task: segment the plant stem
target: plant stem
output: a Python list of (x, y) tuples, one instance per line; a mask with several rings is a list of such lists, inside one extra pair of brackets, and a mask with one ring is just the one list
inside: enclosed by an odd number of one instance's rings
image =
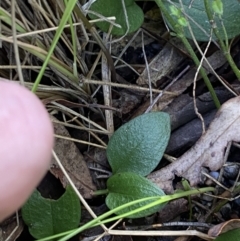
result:
[(39, 84), (40, 84), (41, 79), (50, 60), (56, 45), (60, 37), (65, 25), (69, 18), (77, 2), (77, 0), (72, 0), (74, 1), (69, 1), (69, 2), (66, 7), (62, 17), (60, 21), (59, 26), (52, 41), (51, 45), (48, 51), (48, 53), (40, 71), (36, 79), (32, 88), (32, 92), (36, 93)]
[[(201, 67), (199, 71), (208, 89), (215, 104), (216, 108), (220, 108), (220, 106), (221, 106), (217, 96), (211, 83), (207, 75), (205, 70)], [(181, 33), (179, 37), (187, 49), (191, 57), (196, 65), (197, 66), (201, 65), (200, 64), (200, 62), (193, 49), (186, 37), (182, 34)]]
[[(229, 49), (224, 43), (219, 33), (219, 32), (218, 28), (213, 26), (213, 31), (217, 39), (218, 39), (219, 43), (224, 55), (226, 58), (230, 66), (237, 77), (240, 82), (240, 72), (233, 59), (230, 53)], [(212, 12), (210, 8), (209, 2), (208, 0), (204, 0), (205, 8), (208, 18), (210, 23), (214, 23), (214, 18)]]
[[(164, 5), (162, 1), (163, 0), (155, 0), (156, 3), (160, 9), (163, 13), (169, 23), (178, 36), (181, 40), (188, 51), (196, 66), (200, 66), (200, 62), (193, 49), (189, 42), (185, 36), (183, 31), (182, 26), (181, 26), (177, 23), (176, 22), (169, 13), (169, 12)], [(209, 79), (207, 75), (205, 70), (201, 67), (200, 69), (200, 73), (206, 85), (217, 108), (220, 108), (220, 103), (217, 96)]]
[[(126, 213), (110, 218), (109, 219), (105, 219), (101, 221), (101, 224), (103, 224), (114, 221), (121, 219), (119, 218), (124, 218), (152, 207), (156, 205), (157, 205), (171, 201), (177, 199), (184, 197), (189, 197), (190, 195), (194, 195), (202, 193), (214, 191), (216, 189), (212, 187), (206, 187), (204, 188), (196, 189), (192, 189), (188, 191), (184, 191), (170, 195), (162, 196), (157, 199), (157, 200), (150, 203), (142, 207), (138, 208)], [(117, 208), (115, 209), (120, 209), (123, 205)], [(116, 212), (114, 208), (112, 211)], [(99, 225), (97, 224), (93, 225), (95, 226)], [(108, 213), (103, 214), (104, 215)], [(130, 204), (129, 202), (128, 204)]]
[[(220, 199), (213, 207), (207, 215), (207, 221), (209, 221), (209, 219), (210, 215), (214, 213), (218, 213), (223, 206), (230, 201), (231, 201), (230, 198), (233, 197), (238, 196), (240, 192), (240, 185), (236, 186), (232, 192), (229, 192), (229, 196), (224, 196), (225, 199)], [(226, 194), (226, 191), (225, 192)]]
[[(101, 224), (111, 222), (115, 220), (117, 220), (142, 211), (148, 208), (176, 199), (184, 197), (191, 195), (194, 195), (215, 190), (215, 188), (211, 187), (207, 187), (205, 188), (195, 189), (170, 195), (162, 196), (149, 197), (127, 203), (109, 211), (90, 221), (82, 226), (76, 229), (72, 230), (46, 238), (38, 240), (39, 241), (45, 241), (60, 237), (67, 235), (61, 239), (57, 239), (60, 241), (64, 241), (68, 240), (83, 231), (89, 228), (100, 225)], [(122, 210), (133, 205), (138, 204), (147, 201), (152, 201), (152, 202), (139, 208), (133, 210), (120, 215), (115, 216), (111, 218), (107, 219), (106, 218), (115, 213), (118, 211)]]
[(108, 189), (103, 189), (105, 190), (98, 190), (93, 192), (92, 194), (95, 196), (100, 195), (104, 195), (109, 193)]

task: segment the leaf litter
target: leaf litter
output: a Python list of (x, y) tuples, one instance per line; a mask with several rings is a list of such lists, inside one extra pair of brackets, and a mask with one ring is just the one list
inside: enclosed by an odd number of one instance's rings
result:
[[(172, 101), (176, 99), (176, 97), (181, 95), (182, 94), (186, 91), (188, 87), (192, 85), (192, 82), (195, 76), (196, 70), (195, 68), (192, 68), (184, 74), (175, 82), (172, 85), (168, 90), (169, 92), (167, 92), (163, 92), (163, 94), (159, 100), (158, 101), (154, 108), (154, 111), (161, 111), (165, 108), (172, 103)], [(219, 68), (223, 66), (226, 61), (224, 56), (219, 50), (215, 52), (211, 55), (212, 56), (207, 57), (207, 61), (212, 64), (211, 65), (214, 70)], [(132, 117), (133, 118), (144, 113), (149, 106), (149, 102), (145, 101), (135, 112)], [(207, 73), (212, 73), (212, 72), (209, 68), (205, 68)], [(152, 79), (154, 76), (154, 72), (150, 71), (150, 75)], [(171, 48), (170, 48), (169, 52), (166, 52), (166, 54), (170, 54)], [(207, 66), (206, 61), (202, 64)], [(198, 81), (201, 77), (199, 75), (197, 79)], [(171, 92), (174, 94), (170, 95), (168, 94)], [(161, 65), (167, 65), (167, 63), (163, 64)], [(165, 61), (167, 61), (167, 56)], [(177, 63), (180, 65), (180, 62)]]
[[(55, 151), (60, 158), (60, 160), (67, 163), (63, 163), (63, 164), (68, 172), (69, 170), (69, 174), (72, 173), (71, 177), (78, 186), (79, 179), (80, 181), (84, 180), (90, 188), (82, 189), (86, 185), (79, 185), (78, 188), (85, 198), (87, 198), (87, 194), (90, 189), (95, 188), (91, 180), (88, 169), (87, 169), (81, 154), (78, 150), (75, 150), (75, 144), (70, 145), (71, 141), (67, 141), (70, 143), (63, 142), (56, 147)], [(191, 71), (178, 82), (173, 86), (171, 91), (178, 91), (179, 96), (192, 82), (193, 77), (195, 73), (194, 69)], [(158, 105), (157, 110), (162, 110), (162, 108), (168, 105), (176, 97), (171, 95), (170, 100), (167, 101), (163, 98), (160, 100)], [(59, 176), (64, 185), (66, 185), (63, 175), (58, 167), (54, 165), (56, 171), (55, 175)], [(219, 68), (223, 64), (225, 60), (220, 60), (220, 58), (215, 58), (215, 60), (210, 62), (213, 64), (217, 59), (219, 63), (215, 68)], [(66, 132), (58, 133), (59, 135), (66, 136), (70, 137), (65, 128), (64, 128)], [(180, 171), (180, 166), (182, 165), (181, 161), (177, 160), (179, 167), (177, 170)], [(144, 108), (138, 108), (141, 110), (137, 113), (144, 112)], [(75, 171), (70, 168), (69, 165), (74, 167)], [(63, 139), (57, 139), (56, 142), (61, 142), (59, 141)], [(150, 104), (146, 101), (143, 101), (148, 105)], [(72, 66), (71, 62), (68, 66)], [(179, 160), (184, 161), (183, 158)], [(53, 166), (51, 170), (53, 173)], [(75, 175), (77, 180), (74, 179)], [(162, 96), (166, 98), (166, 95)], [(61, 129), (58, 126), (57, 129)], [(197, 162), (200, 160), (194, 160)], [(68, 164), (68, 160), (70, 160), (69, 162)], [(166, 170), (166, 168), (163, 169)], [(168, 181), (166, 177), (167, 182)], [(179, 204), (178, 207), (179, 209)]]
[(155, 183), (166, 192), (169, 193), (173, 192), (172, 180), (176, 177), (174, 176), (183, 177), (189, 181), (192, 186), (196, 186), (200, 182), (201, 169), (204, 167), (208, 167), (212, 171), (218, 170), (222, 167), (223, 163), (223, 159), (225, 151), (226, 146), (231, 142), (240, 142), (240, 108), (239, 110), (240, 97), (235, 97), (224, 103), (221, 108), (217, 113), (214, 119), (207, 130), (191, 149), (186, 152), (174, 162), (158, 171), (156, 171), (147, 176), (148, 178)]
[[(71, 179), (74, 183), (76, 187), (83, 196), (85, 198), (91, 198), (91, 192), (97, 189), (96, 188), (92, 181), (90, 173), (83, 156), (79, 150), (73, 142), (69, 140), (60, 138), (56, 138), (55, 143), (54, 150)], [(64, 187), (68, 186), (68, 182), (65, 176), (62, 172), (56, 161), (52, 158), (50, 170), (51, 173), (60, 180)], [(66, 137), (71, 137), (69, 133), (66, 128), (62, 125), (54, 122), (54, 133), (61, 136)]]
[[(173, 102), (162, 110), (169, 114), (171, 119), (171, 136), (167, 148), (165, 152), (171, 155), (178, 156), (195, 144), (197, 140), (201, 137), (202, 133), (202, 122), (197, 116), (194, 109), (193, 97), (188, 93), (182, 94), (173, 100)], [(196, 97), (196, 105), (204, 120), (205, 126), (207, 128), (214, 118), (217, 111), (214, 103), (211, 97), (209, 91)], [(216, 87), (215, 91), (221, 104), (234, 97), (235, 96), (223, 87)], [(236, 86), (235, 90), (239, 90), (239, 87)]]

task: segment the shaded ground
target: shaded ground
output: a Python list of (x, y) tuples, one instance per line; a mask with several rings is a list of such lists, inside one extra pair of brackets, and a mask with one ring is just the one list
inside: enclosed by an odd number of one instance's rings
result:
[[(128, 36), (119, 42), (112, 45), (112, 52), (113, 60), (120, 58), (115, 64), (117, 76), (117, 82), (110, 87), (106, 82), (112, 82), (108, 75), (109, 70), (105, 59), (98, 58), (100, 49), (91, 36), (87, 43), (80, 28), (77, 28), (78, 44), (83, 47), (78, 56), (78, 73), (83, 82), (80, 86), (51, 66), (47, 70), (39, 87), (37, 93), (54, 118), (52, 118), (57, 136), (55, 151), (77, 188), (97, 215), (104, 213), (107, 209), (104, 203), (104, 196), (92, 197), (91, 191), (106, 188), (106, 179), (111, 171), (106, 158), (105, 150), (110, 134), (119, 127), (133, 118), (143, 113), (150, 107), (155, 111), (163, 111), (168, 112), (171, 118), (172, 135), (165, 154), (178, 158), (193, 146), (202, 134), (202, 122), (197, 115), (194, 100), (207, 128), (216, 114), (216, 108), (201, 77), (197, 77), (195, 90), (193, 85), (196, 69), (194, 65), (179, 40), (165, 33), (165, 27), (160, 17), (153, 20), (146, 17), (143, 27), (137, 36)], [(239, 199), (224, 203), (206, 195), (199, 197), (193, 197), (190, 206), (187, 199), (181, 199), (167, 205), (165, 209), (149, 217), (137, 220), (124, 220), (114, 229), (155, 230), (185, 230), (190, 227), (206, 233), (210, 226), (234, 218), (239, 218)], [(207, 58), (216, 72), (233, 89), (232, 93), (220, 84), (213, 72), (207, 68), (206, 69), (222, 104), (239, 92), (239, 84), (221, 52), (213, 44), (209, 47)], [(196, 182), (195, 186), (200, 187), (208, 185), (217, 186), (209, 177), (220, 177), (218, 181), (228, 189), (219, 188), (217, 195), (224, 193), (225, 197), (234, 197), (238, 195), (238, 190), (231, 196), (229, 190), (238, 180), (239, 170), (239, 153), (237, 145), (233, 145), (225, 162), (229, 162), (228, 166), (213, 173), (208, 167), (203, 170), (208, 176), (202, 174), (202, 179)], [(45, 197), (57, 198), (64, 192), (63, 186), (68, 184), (57, 163), (53, 159), (51, 169), (39, 187)], [(40, 59), (22, 50), (19, 58), (29, 67), (22, 70), (29, 89), (42, 63)], [(55, 53), (56, 58), (63, 63), (65, 68), (71, 72), (73, 63), (70, 49), (66, 47), (65, 41), (70, 39), (67, 29)], [(12, 57), (12, 46), (8, 43), (3, 41), (3, 46), (0, 50), (0, 62), (1, 66), (12, 64), (16, 61)], [(118, 235), (116, 236), (106, 236), (101, 240), (177, 240), (181, 240), (173, 237), (135, 237)], [(27, 4), (19, 7), (24, 12), (27, 21), (34, 19), (40, 30), (50, 25), (45, 18), (43, 23), (40, 15), (33, 16), (33, 10), (28, 17), (25, 8), (32, 8)], [(104, 232), (98, 227), (87, 231), (72, 240), (92, 240)], [(0, 68), (0, 76), (17, 80), (16, 69)], [(239, 39), (235, 38), (231, 48), (232, 55), (239, 65)], [(12, 240), (32, 240), (25, 226), (21, 225), (22, 230)], [(1, 224), (2, 231), (13, 230), (14, 217)], [(52, 34), (48, 33), (38, 36), (47, 48), (51, 42)], [(182, 189), (181, 178), (175, 175), (172, 182), (174, 189)], [(81, 223), (87, 222), (92, 217), (84, 207)], [(158, 168), (159, 169), (169, 165), (169, 156), (165, 156)], [(152, 4), (142, 5), (145, 12), (154, 8)], [(170, 227), (160, 227), (153, 226), (160, 223), (168, 223)], [(151, 107), (151, 101), (157, 98), (157, 103)], [(206, 47), (206, 43), (200, 43), (202, 50)], [(69, 141), (61, 137), (74, 138)], [(7, 7), (7, 3), (3, 2), (3, 7)], [(23, 42), (30, 42), (26, 37)], [(161, 89), (165, 91), (159, 96)], [(210, 225), (202, 227), (202, 223)], [(36, 66), (32, 70), (30, 65)], [(193, 211), (189, 219), (190, 210)], [(200, 240), (196, 237), (191, 240)], [(219, 209), (214, 208), (219, 205)]]

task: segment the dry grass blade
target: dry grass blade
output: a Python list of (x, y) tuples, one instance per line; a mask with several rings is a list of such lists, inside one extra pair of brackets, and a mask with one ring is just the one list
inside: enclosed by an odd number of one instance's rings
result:
[[(97, 41), (107, 57), (107, 66), (112, 59), (109, 53), (97, 32), (88, 21), (81, 9), (81, 5), (77, 4), (71, 16), (73, 26), (67, 25), (64, 29), (51, 57), (42, 79), (43, 84), (39, 85), (36, 93), (51, 114), (63, 118), (57, 124), (65, 126), (87, 133), (88, 137), (82, 139), (68, 138), (72, 142), (77, 142), (83, 144), (87, 147), (94, 146), (98, 148), (105, 149), (106, 145), (104, 137), (110, 133), (105, 127), (104, 118), (102, 109), (106, 110), (110, 112), (119, 110), (111, 107), (111, 102), (108, 106), (99, 104), (91, 97), (98, 85), (97, 83), (90, 86), (89, 84), (80, 82), (81, 76), (88, 78), (94, 76), (96, 79), (95, 68), (91, 68), (94, 62), (90, 59), (86, 49), (89, 42)], [(38, 0), (25, 1), (15, 0), (17, 1), (1, 0), (0, 5), (0, 48), (0, 76), (8, 79), (21, 80), (27, 88), (32, 89), (33, 84), (38, 74), (47, 55), (62, 16), (66, 7), (63, 0), (57, 1), (36, 1)], [(89, 207), (78, 191), (77, 192), (81, 201), (94, 218), (96, 216)], [(83, 26), (83, 22), (87, 20), (90, 35)], [(115, 76), (113, 61), (110, 65), (113, 78)], [(98, 123), (95, 116), (101, 116), (103, 123)], [(71, 26), (74, 27), (74, 44), (71, 34)], [(57, 138), (66, 138), (66, 136), (56, 135)], [(88, 118), (85, 117), (87, 113), (92, 113)], [(92, 74), (88, 69), (93, 69)], [(106, 226), (102, 226), (106, 231)]]

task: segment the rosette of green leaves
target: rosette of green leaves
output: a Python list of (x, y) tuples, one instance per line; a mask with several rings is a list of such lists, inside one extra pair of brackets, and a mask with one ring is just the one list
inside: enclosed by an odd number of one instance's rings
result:
[[(127, 203), (131, 201), (148, 197), (158, 196), (159, 198), (165, 194), (159, 187), (144, 177), (154, 170), (161, 160), (168, 143), (170, 135), (170, 118), (168, 114), (163, 112), (153, 112), (151, 113), (144, 114), (128, 122), (117, 130), (110, 139), (107, 149), (107, 156), (114, 175), (108, 179), (107, 186), (109, 193), (106, 199), (106, 203), (109, 208), (113, 209), (119, 206)], [(163, 207), (165, 205), (161, 204), (129, 216), (132, 218), (137, 218), (146, 216), (154, 213)], [(149, 203), (150, 202), (143, 202), (135, 205), (115, 213), (117, 214), (121, 214), (125, 213)]]

